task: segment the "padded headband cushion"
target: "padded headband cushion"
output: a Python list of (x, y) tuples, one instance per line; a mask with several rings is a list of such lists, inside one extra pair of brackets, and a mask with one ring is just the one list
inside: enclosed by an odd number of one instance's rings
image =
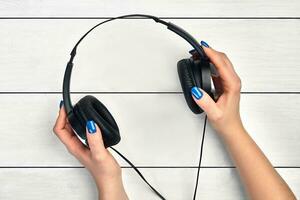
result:
[(195, 86), (200, 87), (201, 89), (202, 86), (201, 81), (202, 83), (201, 76), (201, 70), (200, 66), (196, 65), (192, 59), (181, 59), (177, 64), (177, 68), (180, 81), (184, 96), (187, 103), (189, 107), (193, 113), (198, 114), (202, 113), (203, 111), (194, 101), (191, 94), (191, 88)]
[(74, 110), (76, 110), (77, 119), (81, 122), (79, 123), (85, 126), (85, 125), (88, 120), (92, 120), (100, 127), (105, 147), (108, 147), (117, 144), (120, 140), (119, 128), (118, 127), (113, 117), (106, 107), (96, 98), (92, 96), (88, 95), (83, 98), (75, 105)]

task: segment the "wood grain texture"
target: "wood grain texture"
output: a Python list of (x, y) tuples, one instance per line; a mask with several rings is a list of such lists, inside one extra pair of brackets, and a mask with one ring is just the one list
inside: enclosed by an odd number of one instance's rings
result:
[[(22, 200), (55, 199), (73, 200), (94, 199), (97, 197), (97, 192), (93, 181), (85, 169), (0, 169), (0, 182), (2, 186), (0, 189), (0, 198), (7, 200)], [(212, 199), (237, 200), (246, 199), (246, 194), (241, 187), (240, 182), (235, 169), (222, 169), (202, 169), (200, 176), (197, 199), (209, 200)], [(192, 198), (196, 173), (196, 169), (140, 169), (153, 185), (168, 199), (177, 200), (188, 199)], [(130, 199), (136, 199), (151, 200), (158, 199), (135, 173), (132, 169), (124, 169), (123, 174), (124, 184)], [(293, 190), (297, 197), (300, 197), (299, 181), (300, 171), (296, 169), (279, 169), (278, 171), (287, 182)]]
[(193, 17), (245, 17), (252, 16), (256, 17), (283, 16), (294, 16), (299, 17), (299, 13), (300, 5), (299, 1), (295, 0), (279, 1), (281, 0), (268, 0), (264, 1), (256, 0), (246, 0), (240, 1), (236, 0), (232, 1), (228, 0), (194, 1), (174, 0), (176, 1), (159, 0), (149, 1), (127, 0), (122, 1), (118, 0), (103, 0), (99, 1), (95, 0), (76, 1), (68, 0), (61, 0), (59, 3), (51, 1), (32, 1), (28, 0), (16, 1), (6, 1), (2, 0), (0, 6), (1, 17), (15, 17), (15, 16), (19, 17), (26, 16), (26, 17), (39, 16), (46, 17), (51, 16), (58, 17), (65, 16), (63, 17), (112, 16), (131, 13), (148, 13), (160, 16)]
[[(121, 131), (122, 141), (116, 147), (138, 166), (197, 166), (200, 140), (203, 126), (203, 116), (196, 116), (189, 111), (182, 95), (178, 94), (146, 94), (142, 95), (126, 94), (107, 94), (103, 95), (96, 95), (109, 109), (115, 117)], [(69, 155), (61, 143), (52, 132), (52, 127), (58, 112), (58, 106), (61, 95), (19, 95), (1, 95), (0, 102), (0, 132), (6, 134), (0, 134), (0, 141), (5, 141), (0, 144), (0, 166), (81, 166), (78, 162)], [(300, 138), (298, 125), (300, 116), (299, 107), (300, 95), (249, 95), (243, 94), (241, 100), (241, 111), (243, 120), (248, 131), (275, 166), (300, 166), (300, 153), (299, 144)], [(222, 144), (214, 131), (208, 126), (205, 142), (203, 160), (203, 166), (233, 166)], [(81, 95), (73, 95), (75, 103)], [(122, 166), (128, 166), (117, 157)]]
[[(92, 33), (79, 47), (72, 78), (72, 91), (109, 91), (113, 92), (122, 91), (181, 91), (176, 68), (176, 64), (180, 59), (188, 57), (189, 45), (174, 34), (153, 22), (141, 20), (122, 20), (108, 24)], [(215, 48), (228, 54), (243, 82), (242, 90), (247, 92), (300, 91), (300, 83), (298, 79), (300, 75), (300, 58), (297, 54), (300, 50), (300, 20), (171, 20), (183, 27), (198, 39), (205, 39)], [(61, 91), (61, 87), (64, 70), (71, 49), (80, 36), (92, 26), (102, 20), (0, 20), (0, 38), (6, 38), (0, 41), (0, 64), (1, 68), (0, 81), (0, 91)]]

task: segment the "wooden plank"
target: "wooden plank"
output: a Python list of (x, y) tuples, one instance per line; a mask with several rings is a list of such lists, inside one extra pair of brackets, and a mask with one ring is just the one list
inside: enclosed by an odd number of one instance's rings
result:
[[(249, 133), (271, 161), (274, 166), (299, 166), (300, 160), (296, 157), (300, 157), (293, 153), (295, 152), (299, 155), (298, 135), (299, 131), (299, 125), (298, 125), (300, 117), (297, 110), (300, 108), (298, 103), (300, 96), (291, 94), (287, 95), (275, 94), (277, 95), (255, 95), (241, 95), (241, 116), (245, 127)], [(204, 155), (204, 163), (214, 163), (215, 166), (228, 166), (227, 165), (229, 159), (227, 154), (224, 154), (225, 149), (221, 148), (222, 144), (218, 139), (216, 134), (207, 134), (206, 139), (205, 150), (207, 155), (211, 155), (208, 157)], [(207, 132), (212, 133), (213, 131), (209, 125)]]
[[(200, 142), (204, 116), (196, 116), (189, 111), (182, 95), (178, 94), (146, 94), (142, 95), (130, 94), (107, 94), (103, 95), (96, 95), (111, 111), (120, 127), (122, 140), (116, 147), (134, 163), (138, 166), (197, 166)], [(1, 95), (0, 102), (1, 115), (0, 120), (0, 140), (4, 142), (0, 146), (0, 166), (81, 166), (78, 162), (70, 156), (60, 142), (52, 132), (52, 128), (58, 111), (58, 106), (61, 95), (26, 95), (18, 94), (16, 95)], [(249, 132), (275, 166), (300, 166), (299, 131), (298, 125), (300, 116), (299, 108), (300, 95), (249, 95), (243, 94), (241, 100), (241, 112), (244, 123)], [(223, 146), (212, 129), (208, 127), (205, 142), (203, 161), (203, 166), (233, 166)], [(80, 95), (73, 95), (74, 102), (79, 99)], [(121, 161), (122, 166), (127, 165)]]
[[(8, 200), (33, 200), (42, 198), (45, 199), (63, 199), (67, 200), (72, 199), (96, 199), (97, 192), (93, 181), (85, 169), (0, 169), (0, 182), (2, 186), (0, 189), (0, 198)], [(235, 169), (225, 169), (219, 168), (217, 169), (202, 169), (201, 171), (197, 199), (213, 199), (236, 200), (245, 199), (246, 195), (241, 185)], [(168, 199), (180, 200), (183, 199), (191, 199), (193, 194), (196, 171), (196, 169), (164, 169), (159, 168), (155, 169), (140, 169), (144, 174), (155, 187)], [(130, 199), (143, 199), (147, 200), (158, 199), (135, 173), (132, 169), (123, 169), (123, 177), (125, 187)], [(297, 197), (300, 197), (299, 181), (300, 169), (279, 169), (278, 171), (291, 187)]]
[[(189, 57), (190, 46), (177, 36), (153, 22), (141, 20), (122, 20), (107, 25), (91, 34), (78, 49), (72, 80), (72, 91), (165, 91), (181, 91), (177, 73), (176, 64), (180, 59)], [(176, 24), (180, 25), (200, 40), (205, 39), (215, 48), (228, 54), (242, 79), (243, 85), (242, 91), (247, 92), (252, 91), (256, 92), (277, 91), (283, 92), (288, 91), (300, 91), (300, 83), (298, 79), (300, 75), (300, 58), (297, 54), (300, 50), (300, 23), (296, 20), (171, 20)], [(6, 38), (0, 41), (0, 61), (1, 71), (0, 78), (1, 82), (0, 91), (61, 91), (64, 70), (72, 47), (82, 34), (100, 20), (0, 20), (0, 38)]]
[(245, 17), (252, 16), (257, 17), (264, 16), (294, 16), (299, 17), (299, 13), (300, 5), (298, 1), (294, 0), (283, 1), (277, 0), (258, 1), (260, 0), (232, 1), (213, 0), (209, 1), (186, 1), (180, 0), (169, 2), (171, 1), (147, 1), (141, 2), (136, 0), (116, 1), (103, 0), (99, 1), (92, 0), (80, 1), (62, 0), (58, 3), (50, 1), (43, 1), (33, 2), (26, 0), (24, 1), (5, 1), (1, 2), (0, 11), (2, 17), (26, 17), (39, 16), (46, 17), (50, 16), (57, 17), (76, 17), (113, 16), (131, 13), (148, 13), (161, 16), (192, 17)]

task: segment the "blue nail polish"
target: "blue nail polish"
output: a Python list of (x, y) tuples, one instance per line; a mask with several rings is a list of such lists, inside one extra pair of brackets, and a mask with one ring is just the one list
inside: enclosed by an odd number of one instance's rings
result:
[(197, 87), (193, 87), (191, 90), (192, 95), (198, 100), (202, 98), (203, 94), (199, 88)]
[(93, 120), (89, 120), (89, 122), (88, 120), (86, 126), (87, 128), (89, 133), (94, 134), (96, 131), (96, 126), (94, 121)]
[(209, 48), (209, 46), (205, 41), (201, 41), (201, 45), (205, 47)]
[(61, 100), (59, 106), (60, 109), (62, 107), (64, 103), (63, 100)]

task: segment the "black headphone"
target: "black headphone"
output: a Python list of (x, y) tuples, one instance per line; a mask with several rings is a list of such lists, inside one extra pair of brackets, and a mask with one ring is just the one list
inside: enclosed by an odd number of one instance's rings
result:
[[(67, 64), (64, 76), (63, 85), (63, 93), (64, 107), (67, 113), (68, 119), (75, 133), (82, 143), (88, 146), (88, 142), (86, 136), (86, 122), (89, 120), (93, 120), (100, 127), (105, 147), (109, 147), (113, 150), (126, 161), (161, 199), (164, 200), (166, 199), (149, 183), (138, 169), (128, 159), (112, 146), (117, 144), (121, 140), (118, 126), (108, 109), (96, 98), (90, 95), (83, 97), (73, 108), (70, 97), (70, 82), (73, 65), (73, 60), (76, 54), (77, 47), (84, 38), (94, 29), (103, 24), (117, 19), (134, 18), (138, 17), (152, 19), (156, 22), (165, 25), (169, 29), (187, 41), (193, 48), (193, 50), (189, 52), (193, 55), (189, 58), (180, 60), (177, 64), (177, 68), (180, 81), (186, 102), (193, 113), (198, 114), (203, 112), (194, 101), (191, 95), (191, 88), (195, 86), (201, 88), (213, 98), (215, 94), (213, 84), (211, 77), (214, 66), (209, 60), (200, 44), (188, 33), (186, 31), (172, 23), (162, 20), (155, 16), (139, 14), (131, 14), (108, 19), (94, 26), (81, 37), (72, 50), (70, 59)], [(197, 176), (193, 199), (195, 200), (197, 191), (198, 181), (202, 157), (202, 153), (207, 117), (205, 117), (203, 132)]]
[(73, 108), (70, 97), (70, 82), (73, 65), (73, 60), (76, 54), (77, 47), (80, 43), (92, 30), (105, 23), (118, 19), (142, 17), (143, 18), (153, 19), (155, 22), (163, 24), (170, 30), (177, 34), (188, 42), (194, 49), (194, 50), (190, 52), (193, 56), (190, 58), (180, 60), (177, 64), (177, 68), (180, 81), (186, 102), (193, 113), (198, 114), (203, 112), (194, 101), (191, 95), (191, 88), (195, 86), (203, 89), (211, 96), (213, 97), (211, 75), (211, 64), (208, 58), (205, 54), (201, 46), (191, 35), (181, 28), (172, 23), (162, 20), (155, 16), (139, 14), (134, 14), (132, 15), (127, 15), (111, 18), (100, 23), (94, 26), (81, 37), (72, 50), (70, 59), (67, 64), (64, 76), (63, 85), (63, 96), (64, 104), (68, 119), (74, 131), (80, 140), (86, 145), (88, 145), (86, 137), (86, 122), (89, 120), (93, 120), (100, 127), (103, 137), (105, 147), (109, 147), (117, 144), (121, 139), (118, 126), (108, 109), (96, 98), (90, 95), (83, 97)]

